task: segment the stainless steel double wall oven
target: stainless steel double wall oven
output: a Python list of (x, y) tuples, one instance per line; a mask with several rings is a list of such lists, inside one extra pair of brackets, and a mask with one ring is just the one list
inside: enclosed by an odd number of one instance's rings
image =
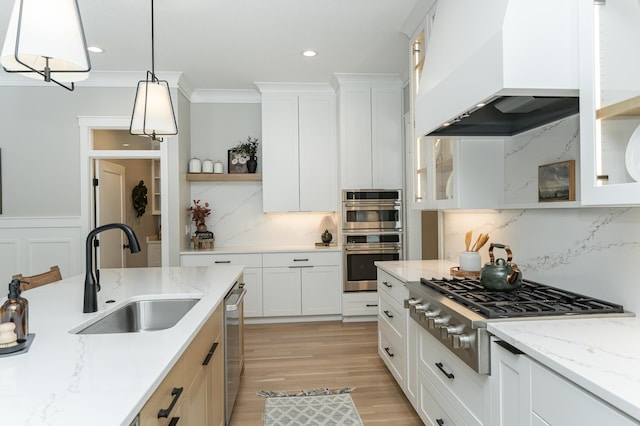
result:
[(374, 262), (378, 261), (401, 260), (403, 243), (402, 196), (401, 190), (342, 190), (342, 225), (343, 247), (344, 281), (344, 291), (375, 291), (377, 286), (377, 272)]

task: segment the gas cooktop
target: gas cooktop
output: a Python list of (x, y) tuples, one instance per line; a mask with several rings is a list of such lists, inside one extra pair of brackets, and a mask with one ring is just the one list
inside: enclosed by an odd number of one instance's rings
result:
[(529, 280), (523, 280), (522, 286), (510, 292), (487, 291), (481, 284), (479, 280), (462, 278), (443, 279), (429, 279), (421, 278), (421, 284), (426, 286), (444, 295), (448, 298), (487, 318), (506, 318), (535, 317), (559, 315), (575, 315), (621, 313), (625, 312), (622, 306), (576, 293), (552, 287)]

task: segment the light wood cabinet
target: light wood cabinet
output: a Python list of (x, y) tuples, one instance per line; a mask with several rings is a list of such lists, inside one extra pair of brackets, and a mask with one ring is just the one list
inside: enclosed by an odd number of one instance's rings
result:
[(335, 211), (337, 207), (337, 157), (335, 119), (335, 95), (330, 85), (302, 85), (258, 83), (262, 95), (263, 211), (268, 212), (328, 211)]
[(402, 84), (398, 76), (369, 74), (348, 74), (338, 73), (334, 74), (338, 91), (339, 145), (341, 167), (340, 172), (340, 186), (344, 189), (403, 189), (404, 154), (402, 108)]
[(223, 303), (221, 303), (211, 316), (144, 406), (140, 413), (140, 426), (186, 425), (195, 426), (224, 425), (224, 362)]

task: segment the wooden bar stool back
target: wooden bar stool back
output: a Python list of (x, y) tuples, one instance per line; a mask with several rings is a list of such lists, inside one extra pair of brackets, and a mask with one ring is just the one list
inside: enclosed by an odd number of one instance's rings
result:
[(49, 271), (39, 274), (31, 276), (24, 276), (21, 274), (14, 275), (11, 279), (17, 279), (21, 281), (20, 286), (21, 291), (25, 291), (31, 289), (44, 285), (58, 281), (62, 280), (61, 273), (59, 267), (56, 265), (51, 267)]

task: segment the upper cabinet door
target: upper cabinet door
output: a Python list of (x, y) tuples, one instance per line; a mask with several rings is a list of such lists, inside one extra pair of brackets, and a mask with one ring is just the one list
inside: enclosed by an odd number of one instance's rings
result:
[(331, 93), (311, 93), (299, 95), (299, 181), (300, 185), (299, 194), (299, 211), (335, 211), (338, 202), (337, 189), (337, 160), (335, 95)]
[(393, 75), (359, 74), (335, 74), (338, 85), (339, 135), (340, 157), (340, 188), (345, 189), (403, 189), (404, 152), (403, 145), (402, 87), (399, 77)]
[(298, 95), (288, 93), (264, 93), (262, 99), (262, 129), (263, 145), (262, 151), (263, 163), (263, 211), (270, 212), (299, 211), (298, 136)]
[(640, 3), (636, 0), (619, 0), (608, 2), (580, 1), (580, 58), (581, 62), (580, 115), (581, 199), (583, 205), (636, 205), (640, 203), (640, 129), (640, 95), (640, 51), (635, 45), (640, 38)]

